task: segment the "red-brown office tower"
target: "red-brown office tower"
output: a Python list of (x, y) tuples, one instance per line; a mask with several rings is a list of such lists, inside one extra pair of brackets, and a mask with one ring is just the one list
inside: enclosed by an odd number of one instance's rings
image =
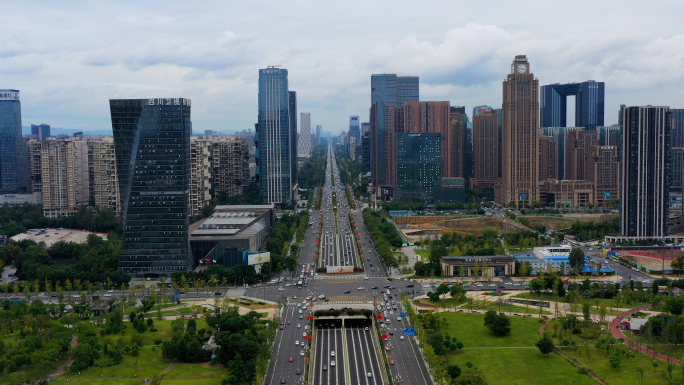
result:
[(481, 110), (473, 118), (473, 166), (474, 172), (473, 179), (470, 180), (471, 187), (482, 186), (494, 187), (499, 181), (499, 171), (498, 167), (499, 161), (499, 144), (498, 121), (498, 115), (492, 113), (491, 109), (486, 108)]
[(465, 168), (466, 161), (465, 157), (466, 147), (466, 132), (467, 118), (463, 107), (456, 107), (452, 106), (450, 109), (450, 122), (447, 137), (448, 146), (449, 150), (447, 166), (447, 177), (460, 177), (465, 178), (466, 166)]
[(403, 133), (440, 133), (442, 138), (441, 145), (441, 157), (442, 159), (441, 176), (448, 177), (448, 167), (450, 156), (453, 152), (447, 139), (450, 121), (449, 110), (450, 112), (450, 102), (446, 101), (431, 101), (415, 102), (404, 102), (404, 120)]
[(577, 130), (566, 133), (566, 137), (565, 142), (566, 146), (565, 153), (565, 179), (574, 180), (584, 180), (593, 182), (594, 176), (594, 167), (593, 162), (596, 155), (596, 147), (599, 143), (597, 131), (581, 131)]
[(539, 148), (538, 144), (539, 112), (539, 90), (538, 81), (530, 71), (529, 63), (525, 55), (517, 55), (511, 65), (511, 72), (503, 83), (502, 136), (503, 156), (502, 165), (503, 169), (501, 191), (497, 195), (499, 203), (505, 205), (511, 204), (516, 207), (527, 205), (533, 201), (540, 201), (539, 176)]
[(541, 180), (552, 179), (557, 179), (557, 169), (556, 171), (557, 160), (556, 141), (544, 135), (539, 135), (539, 176)]

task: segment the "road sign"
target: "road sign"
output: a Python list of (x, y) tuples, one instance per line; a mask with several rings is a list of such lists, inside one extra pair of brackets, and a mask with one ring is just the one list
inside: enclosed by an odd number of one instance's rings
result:
[(400, 317), (407, 317), (407, 313), (400, 313)]
[(415, 328), (405, 328), (404, 331), (404, 335), (409, 336), (415, 336)]

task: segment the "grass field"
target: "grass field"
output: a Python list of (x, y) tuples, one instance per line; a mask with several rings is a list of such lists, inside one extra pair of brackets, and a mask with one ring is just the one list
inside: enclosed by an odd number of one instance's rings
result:
[(427, 250), (415, 249), (415, 253), (418, 255), (425, 261), (429, 260), (430, 253), (429, 250)]
[(161, 349), (157, 347), (146, 347), (140, 349), (138, 357), (133, 357), (129, 355), (125, 355), (121, 364), (103, 368), (97, 367), (90, 367), (80, 374), (76, 373), (67, 373), (60, 377), (64, 379), (93, 378), (152, 378), (161, 373), (171, 364), (171, 361), (163, 360), (161, 356)]
[(466, 368), (466, 362), (471, 362), (486, 373), (489, 384), (493, 385), (504, 384), (508, 385), (551, 384), (576, 384), (587, 385), (596, 383), (588, 376), (577, 373), (576, 369), (560, 357), (554, 354), (544, 357), (533, 344), (540, 338), (538, 333), (540, 326), (538, 319), (511, 317), (511, 334), (504, 337), (495, 337), (484, 325), (484, 315), (479, 314), (449, 313), (444, 315), (448, 323), (448, 328), (443, 328), (442, 333), (451, 335), (464, 343), (465, 349), (453, 353), (449, 353), (447, 357), (449, 364), (458, 364), (462, 369)]

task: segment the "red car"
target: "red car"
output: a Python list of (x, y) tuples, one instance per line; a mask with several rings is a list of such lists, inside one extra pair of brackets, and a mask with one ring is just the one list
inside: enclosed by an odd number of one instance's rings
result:
[(291, 356), (289, 359), (289, 362), (293, 362), (293, 358)]

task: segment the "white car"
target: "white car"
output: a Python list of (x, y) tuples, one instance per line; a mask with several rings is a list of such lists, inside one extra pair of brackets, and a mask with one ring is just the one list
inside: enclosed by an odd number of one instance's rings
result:
[(301, 328), (301, 324), (297, 324), (297, 328)]
[(297, 341), (299, 340), (295, 341), (295, 345), (298, 346), (299, 346), (299, 341)]
[(335, 357), (335, 351), (331, 351), (331, 357)]
[(285, 289), (281, 287), (280, 288), (279, 286), (278, 291), (284, 291)]
[(289, 283), (284, 286), (289, 287), (292, 285)]
[(401, 335), (400, 338), (400, 340), (404, 340), (405, 339), (403, 335)]

